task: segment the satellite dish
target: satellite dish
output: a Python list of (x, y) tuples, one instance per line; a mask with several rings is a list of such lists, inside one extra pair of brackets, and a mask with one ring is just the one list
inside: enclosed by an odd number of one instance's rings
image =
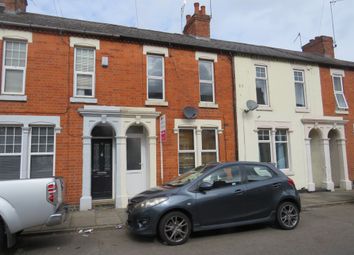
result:
[(183, 111), (184, 115), (186, 119), (193, 119), (197, 118), (198, 112), (198, 110), (196, 108), (192, 107), (185, 107)]
[(248, 108), (244, 110), (246, 113), (250, 111), (253, 111), (258, 108), (258, 106), (257, 102), (256, 102), (253, 100), (248, 100), (246, 103), (246, 107)]

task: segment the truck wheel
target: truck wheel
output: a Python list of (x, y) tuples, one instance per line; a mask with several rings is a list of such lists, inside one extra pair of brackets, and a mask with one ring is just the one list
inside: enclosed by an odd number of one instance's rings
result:
[(6, 247), (6, 239), (5, 230), (5, 226), (2, 220), (1, 219), (0, 217), (0, 251), (4, 250)]
[(183, 244), (188, 240), (191, 233), (191, 222), (189, 218), (182, 212), (175, 211), (169, 213), (162, 217), (158, 227), (159, 231), (159, 235), (163, 242), (169, 245), (179, 245)]

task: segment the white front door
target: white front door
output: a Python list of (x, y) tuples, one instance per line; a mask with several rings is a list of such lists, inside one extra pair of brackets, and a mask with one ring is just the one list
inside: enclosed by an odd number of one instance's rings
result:
[(127, 191), (129, 198), (147, 189), (146, 163), (145, 148), (145, 140), (143, 134), (128, 134), (127, 137)]

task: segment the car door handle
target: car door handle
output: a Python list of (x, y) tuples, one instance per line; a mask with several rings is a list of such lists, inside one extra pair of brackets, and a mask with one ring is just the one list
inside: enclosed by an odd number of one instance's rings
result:
[(244, 190), (240, 189), (237, 189), (235, 192), (236, 195), (243, 195), (244, 194)]
[(281, 183), (276, 183), (272, 184), (273, 188), (279, 188), (281, 185)]

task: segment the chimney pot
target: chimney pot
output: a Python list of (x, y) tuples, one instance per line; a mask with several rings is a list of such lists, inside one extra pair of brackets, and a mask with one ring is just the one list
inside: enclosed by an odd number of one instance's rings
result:
[(205, 6), (201, 6), (201, 15), (205, 15), (206, 13), (206, 7)]
[(199, 2), (195, 2), (194, 5), (194, 14), (199, 14), (199, 6), (200, 6)]

